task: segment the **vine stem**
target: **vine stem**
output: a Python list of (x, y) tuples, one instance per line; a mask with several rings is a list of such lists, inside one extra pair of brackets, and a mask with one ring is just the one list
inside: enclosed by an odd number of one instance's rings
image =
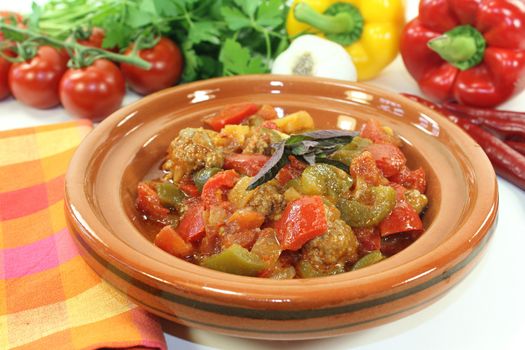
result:
[(113, 61), (130, 64), (148, 70), (151, 68), (151, 63), (148, 62), (135, 55), (128, 56), (115, 53), (101, 49), (83, 46), (75, 42), (64, 41), (39, 34), (32, 31), (7, 24), (3, 22), (0, 22), (0, 31), (5, 30), (26, 36), (27, 40), (44, 42), (51, 45), (68, 49), (70, 51), (77, 51), (82, 57), (82, 53), (88, 51), (96, 54), (97, 58), (106, 58)]

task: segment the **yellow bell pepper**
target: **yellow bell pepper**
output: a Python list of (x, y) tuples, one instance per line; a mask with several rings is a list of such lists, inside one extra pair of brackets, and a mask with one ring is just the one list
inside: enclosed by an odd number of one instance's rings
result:
[(325, 37), (342, 45), (352, 57), (357, 70), (359, 80), (366, 80), (377, 76), (397, 56), (400, 36), (404, 23), (404, 5), (403, 0), (294, 0), (287, 19), (286, 28), (289, 35), (294, 36), (309, 33)]

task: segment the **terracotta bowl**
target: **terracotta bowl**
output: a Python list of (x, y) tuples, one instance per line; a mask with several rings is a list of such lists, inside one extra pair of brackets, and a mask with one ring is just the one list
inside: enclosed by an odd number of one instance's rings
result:
[[(93, 130), (85, 139), (74, 156), (66, 178), (66, 210), (70, 228), (87, 261), (98, 274), (141, 306), (162, 317), (189, 326), (237, 336), (267, 339), (302, 339), (334, 336), (396, 320), (431, 304), (462, 280), (478, 261), (494, 229), (498, 204), (498, 192), (494, 170), (480, 147), (457, 127), (436, 113), (396, 94), (368, 86), (324, 79), (265, 75), (215, 79), (184, 85), (154, 94), (116, 112)], [(313, 115), (318, 128), (335, 128), (338, 115), (353, 115), (359, 123), (374, 117), (396, 131), (405, 141), (404, 151), (411, 167), (422, 165), (428, 175), (429, 208), (424, 217), (425, 233), (407, 249), (375, 265), (356, 271), (323, 278), (281, 281), (232, 275), (203, 268), (178, 259), (157, 248), (143, 232), (134, 207), (135, 187), (140, 180), (155, 173), (169, 143), (183, 127), (202, 126), (201, 119), (216, 112), (226, 105), (245, 101), (272, 104), (285, 113), (305, 109)]]

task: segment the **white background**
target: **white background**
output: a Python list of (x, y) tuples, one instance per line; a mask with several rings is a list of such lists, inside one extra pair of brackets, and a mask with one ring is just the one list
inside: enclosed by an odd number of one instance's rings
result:
[[(423, 349), (427, 350), (440, 349), (502, 349), (525, 349), (525, 192), (499, 178), (500, 200), (500, 209), (498, 226), (485, 256), (469, 276), (442, 299), (422, 311), (390, 324), (340, 337), (314, 341), (292, 342), (278, 342), (258, 341), (234, 338), (174, 325), (169, 326), (173, 335), (167, 335), (169, 349), (272, 349), (281, 347), (287, 350), (312, 349), (352, 349), (357, 348), (367, 350), (392, 349)], [(72, 120), (61, 107), (44, 111), (28, 108), (13, 100), (0, 102), (0, 130)], [(369, 83), (394, 91), (419, 93), (417, 86), (407, 73), (399, 57), (383, 74)], [(12, 1), (0, 0), (0, 10), (29, 11), (31, 0)], [(505, 104), (500, 108), (525, 111), (525, 92)], [(407, 0), (407, 19), (417, 16), (417, 1)], [(136, 95), (130, 93), (126, 96), (125, 104), (138, 99)]]

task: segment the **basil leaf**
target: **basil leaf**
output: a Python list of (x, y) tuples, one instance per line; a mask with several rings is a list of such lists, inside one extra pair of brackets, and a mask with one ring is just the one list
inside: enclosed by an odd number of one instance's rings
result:
[(292, 150), (292, 154), (297, 155), (303, 155), (310, 152), (313, 149), (318, 145), (318, 141), (304, 140), (298, 144), (293, 146)]
[(297, 135), (291, 135), (286, 141), (286, 146), (293, 146), (309, 138), (304, 136), (304, 135), (299, 134), (295, 134)]
[(303, 160), (310, 165), (314, 165), (316, 162), (316, 155), (313, 153), (309, 153), (302, 156), (302, 160)]
[(285, 142), (281, 142), (274, 145), (275, 151), (271, 158), (270, 158), (251, 181), (246, 190), (252, 190), (261, 185), (269, 181), (274, 178), (281, 169), (289, 162), (288, 157), (288, 152), (285, 152)]
[(349, 137), (353, 139), (356, 135), (357, 137), (359, 133), (355, 131), (335, 130), (319, 130), (317, 131), (308, 132), (304, 133), (300, 134), (300, 135), (318, 140), (340, 138), (347, 138)]

